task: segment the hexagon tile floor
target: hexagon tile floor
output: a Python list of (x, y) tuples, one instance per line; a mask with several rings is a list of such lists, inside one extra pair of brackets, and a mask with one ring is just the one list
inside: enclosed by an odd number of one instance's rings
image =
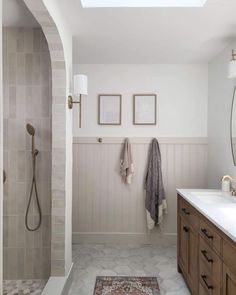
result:
[(73, 282), (68, 295), (93, 295), (96, 278), (98, 276), (148, 276), (157, 277), (161, 293), (161, 295), (190, 295), (190, 294), (181, 275), (177, 272), (176, 265), (176, 246), (170, 245), (171, 246), (147, 245), (142, 246), (132, 245), (92, 245), (78, 244), (73, 246), (74, 276)]

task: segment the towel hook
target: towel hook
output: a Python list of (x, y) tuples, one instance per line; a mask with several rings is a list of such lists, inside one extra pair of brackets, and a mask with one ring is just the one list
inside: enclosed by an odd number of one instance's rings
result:
[(98, 139), (97, 137), (97, 141), (98, 143), (102, 143), (103, 141), (103, 140), (100, 136)]

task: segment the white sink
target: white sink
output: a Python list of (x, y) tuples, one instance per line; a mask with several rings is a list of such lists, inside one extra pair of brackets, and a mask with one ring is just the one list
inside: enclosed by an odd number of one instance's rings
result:
[(219, 196), (223, 197), (222, 194), (222, 192), (217, 191), (213, 192), (215, 191), (208, 191), (210, 192), (206, 191), (195, 191), (190, 193), (193, 195), (200, 196)]
[(222, 193), (220, 192), (192, 192), (191, 194), (195, 196), (198, 199), (207, 204), (218, 204), (223, 203), (221, 204), (230, 203), (235, 203), (235, 201), (232, 196), (232, 199), (231, 197), (222, 195)]
[(222, 197), (214, 195), (210, 196), (209, 195), (203, 196), (204, 195), (200, 196), (195, 196), (203, 202), (209, 204), (229, 203), (233, 202), (233, 199), (231, 202), (229, 199)]

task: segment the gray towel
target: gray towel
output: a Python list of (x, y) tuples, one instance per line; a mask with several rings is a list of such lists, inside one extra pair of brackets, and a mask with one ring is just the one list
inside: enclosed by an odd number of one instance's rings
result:
[(147, 212), (147, 221), (148, 229), (152, 229), (156, 225), (161, 224), (163, 217), (163, 213), (167, 213), (167, 206), (164, 189), (162, 177), (161, 162), (161, 157), (159, 145), (157, 139), (153, 139), (149, 150), (147, 171), (145, 184), (146, 196), (145, 205)]
[(124, 144), (121, 155), (120, 164), (120, 172), (123, 179), (125, 183), (130, 184), (131, 184), (132, 178), (134, 172), (134, 168), (132, 158), (131, 147), (130, 142), (128, 138), (126, 138)]

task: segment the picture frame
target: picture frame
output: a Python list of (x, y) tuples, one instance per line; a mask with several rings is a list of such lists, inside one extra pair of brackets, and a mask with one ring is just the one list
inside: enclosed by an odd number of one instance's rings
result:
[(155, 94), (134, 94), (133, 97), (133, 124), (136, 125), (156, 125), (157, 123), (157, 95)]
[(98, 124), (101, 125), (121, 125), (122, 111), (122, 95), (118, 94), (102, 94), (98, 95)]

